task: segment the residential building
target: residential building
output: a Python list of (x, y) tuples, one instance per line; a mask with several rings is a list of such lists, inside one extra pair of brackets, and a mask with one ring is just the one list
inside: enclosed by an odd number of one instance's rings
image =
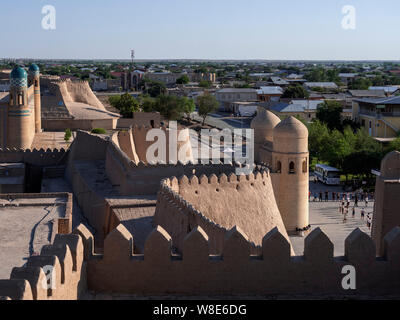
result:
[(368, 98), (360, 99), (355, 99), (353, 102), (352, 114), (353, 120), (358, 122), (368, 132), (370, 136), (378, 138), (396, 138), (400, 130), (400, 96), (375, 99)]
[(278, 116), (282, 118), (287, 118), (285, 117), (293, 116), (298, 118), (302, 118), (305, 122), (310, 122), (317, 117), (316, 116), (318, 106), (324, 102), (324, 100), (293, 100), (289, 102), (280, 102), (272, 105), (268, 108)]
[(215, 95), (217, 100), (220, 104), (220, 110), (229, 111), (233, 110), (232, 102), (258, 102), (258, 93), (256, 89), (242, 88), (223, 88), (225, 89), (218, 90)]
[(338, 90), (338, 86), (333, 82), (305, 82), (304, 85), (306, 89), (312, 90), (317, 88), (318, 89)]
[(283, 93), (283, 89), (281, 87), (277, 86), (262, 86), (258, 91), (257, 89), (258, 100), (262, 102), (276, 101), (280, 101), (279, 100)]
[(276, 86), (288, 86), (289, 84), (289, 82), (279, 77), (270, 77), (270, 79), (269, 79), (272, 84)]
[(359, 75), (356, 73), (339, 73), (339, 75), (338, 75), (342, 83), (343, 83), (347, 86), (355, 81)]
[(370, 89), (368, 90), (384, 90), (387, 96), (392, 95), (399, 93), (400, 93), (400, 86), (372, 86), (368, 88)]

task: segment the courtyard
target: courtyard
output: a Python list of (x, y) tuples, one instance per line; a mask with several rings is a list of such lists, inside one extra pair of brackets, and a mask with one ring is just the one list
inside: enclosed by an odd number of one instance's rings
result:
[[(355, 205), (354, 201), (350, 201), (349, 211), (345, 222), (343, 215), (339, 210), (341, 202), (332, 200), (332, 192), (343, 192), (341, 186), (327, 186), (321, 183), (313, 183), (313, 175), (310, 178), (310, 188), (311, 194), (322, 192), (323, 194), (323, 199), (325, 199), (325, 192), (329, 191), (329, 201), (313, 201), (313, 195), (309, 204), (311, 231), (319, 227), (330, 239), (334, 245), (334, 256), (344, 256), (344, 242), (348, 235), (357, 228), (359, 228), (364, 232), (371, 236), (371, 232), (367, 225), (367, 216), (368, 212), (372, 216), (374, 205), (374, 201), (370, 199), (367, 207), (364, 201), (358, 201), (358, 207), (355, 207), (355, 217), (352, 216), (352, 209)], [(304, 237), (296, 237), (294, 236), (290, 238), (296, 255), (302, 255), (304, 250)], [(365, 212), (365, 216), (363, 220), (361, 217), (361, 211), (363, 208)]]

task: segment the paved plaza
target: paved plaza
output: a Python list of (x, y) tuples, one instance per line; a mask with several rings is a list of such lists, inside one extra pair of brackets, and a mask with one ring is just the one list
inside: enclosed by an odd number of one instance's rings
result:
[[(359, 201), (358, 205), (355, 209), (356, 213), (354, 217), (352, 217), (352, 209), (354, 206), (354, 202), (350, 202), (349, 212), (347, 216), (347, 221), (343, 222), (343, 216), (339, 210), (340, 202), (329, 200), (331, 201), (314, 202), (311, 196), (310, 209), (310, 223), (313, 230), (319, 227), (324, 231), (334, 244), (334, 252), (335, 256), (344, 256), (344, 243), (346, 238), (354, 229), (359, 228), (370, 236), (371, 232), (366, 223), (368, 213), (372, 215), (374, 203), (371, 198), (366, 208), (364, 201)], [(338, 186), (327, 186), (320, 183), (316, 183), (312, 182), (313, 177), (310, 178), (310, 191), (313, 193), (322, 191), (325, 198), (325, 191), (329, 191), (329, 198), (332, 199), (332, 192), (343, 192), (342, 188)], [(304, 250), (304, 237), (291, 237), (291, 239), (296, 255), (302, 255)], [(365, 215), (364, 219), (361, 218), (361, 211), (364, 207)]]

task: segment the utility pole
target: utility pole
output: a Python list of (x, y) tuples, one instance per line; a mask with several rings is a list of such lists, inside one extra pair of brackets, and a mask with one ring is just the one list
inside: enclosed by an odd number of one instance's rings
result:
[[(132, 49), (131, 52), (131, 67), (132, 71), (131, 71), (133, 74), (134, 68), (135, 51), (135, 50)], [(135, 82), (136, 82), (135, 85), (135, 90), (137, 93), (138, 89), (138, 80), (136, 77)], [(131, 82), (132, 82), (133, 78), (132, 74), (130, 75), (131, 79)], [(131, 83), (131, 87), (132, 87), (132, 83)]]

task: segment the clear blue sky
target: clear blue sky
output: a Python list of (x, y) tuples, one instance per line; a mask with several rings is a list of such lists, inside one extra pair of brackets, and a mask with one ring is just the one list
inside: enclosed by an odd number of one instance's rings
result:
[[(129, 59), (130, 49), (135, 48), (137, 59), (167, 59), (180, 58), (207, 59), (291, 59), (400, 60), (399, 20), (400, 0), (257, 0), (79, 0), (1, 0), (0, 38), (1, 42), (0, 57), (120, 59)], [(41, 7), (48, 4), (54, 5), (57, 11), (57, 30), (47, 32), (41, 28)], [(344, 5), (353, 5), (357, 11), (357, 21), (356, 30), (343, 30), (341, 24), (343, 16), (341, 10)]]

